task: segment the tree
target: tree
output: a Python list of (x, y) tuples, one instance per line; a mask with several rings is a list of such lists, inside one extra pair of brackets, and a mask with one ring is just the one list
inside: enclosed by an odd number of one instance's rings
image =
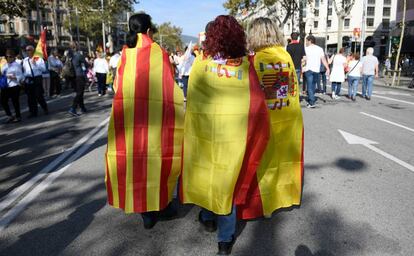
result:
[(170, 51), (175, 51), (177, 48), (181, 49), (183, 44), (181, 40), (182, 28), (175, 26), (174, 26), (169, 22), (165, 22), (167, 23), (162, 23), (161, 25), (157, 26), (158, 31), (154, 36), (154, 40), (159, 43), (162, 47)]
[(343, 47), (342, 36), (343, 29), (344, 23), (345, 18), (349, 15), (355, 2), (355, 0), (332, 0), (333, 2), (334, 8), (338, 18), (338, 29), (337, 36), (338, 40), (337, 47), (338, 49)]
[(34, 9), (36, 6), (36, 1), (34, 0), (28, 0), (24, 1), (16, 0), (1, 0), (0, 3), (0, 16), (2, 15), (6, 15), (11, 18), (14, 17), (21, 17), (26, 16), (26, 12), (30, 9)]

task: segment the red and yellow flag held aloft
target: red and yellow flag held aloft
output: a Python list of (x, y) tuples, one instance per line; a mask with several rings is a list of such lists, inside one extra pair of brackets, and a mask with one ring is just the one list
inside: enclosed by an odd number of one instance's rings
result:
[(48, 57), (47, 52), (47, 37), (46, 39), (47, 30), (45, 27), (41, 32), (39, 40), (34, 53), (34, 57), (37, 57), (47, 60)]

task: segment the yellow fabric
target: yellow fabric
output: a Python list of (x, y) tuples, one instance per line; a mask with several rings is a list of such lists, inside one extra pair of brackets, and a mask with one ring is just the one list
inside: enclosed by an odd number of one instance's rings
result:
[[(268, 215), (277, 209), (300, 204), (302, 185), (302, 147), (303, 139), (302, 135), (303, 125), (302, 114), (299, 99), (299, 92), (296, 74), (293, 62), (289, 54), (281, 47), (273, 47), (263, 49), (255, 54), (255, 68), (258, 74), (262, 86), (264, 86), (263, 78), (273, 77), (277, 74), (277, 79), (284, 80), (286, 72), (288, 74), (287, 87), (281, 89), (287, 89), (287, 96), (282, 92), (273, 99), (270, 99), (268, 90), (267, 97), (267, 101), (271, 125), (271, 135), (265, 152), (263, 156), (257, 173), (257, 177), (263, 206), (263, 211), (264, 215)], [(283, 100), (281, 109), (279, 109), (281, 100)], [(277, 101), (277, 106), (274, 110), (275, 105)]]
[[(245, 57), (240, 66), (234, 66), (222, 65), (219, 71), (219, 65), (210, 59), (204, 59), (199, 55), (193, 65), (189, 82), (187, 98), (187, 105), (184, 124), (184, 147), (182, 180), (183, 184), (183, 202), (196, 204), (217, 214), (230, 214), (232, 206), (233, 193), (245, 154), (250, 98), (249, 75), (249, 62)], [(227, 70), (230, 77), (226, 77), (225, 70)]]

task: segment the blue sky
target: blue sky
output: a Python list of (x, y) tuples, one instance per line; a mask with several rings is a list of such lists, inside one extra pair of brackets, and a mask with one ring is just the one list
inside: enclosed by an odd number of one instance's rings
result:
[(159, 24), (170, 21), (174, 25), (181, 27), (183, 30), (183, 34), (197, 37), (199, 32), (203, 31), (206, 24), (220, 14), (227, 14), (226, 10), (222, 7), (224, 0), (140, 0), (139, 4), (135, 5), (135, 11), (139, 11), (143, 10), (150, 15), (151, 15), (154, 23)]

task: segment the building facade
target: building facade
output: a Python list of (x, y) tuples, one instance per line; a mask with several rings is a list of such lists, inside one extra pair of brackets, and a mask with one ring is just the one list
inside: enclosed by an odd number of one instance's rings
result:
[[(405, 34), (401, 50), (401, 54), (404, 55), (408, 55), (412, 57), (410, 58), (414, 58), (414, 43), (413, 45), (414, 39), (414, 0), (406, 0), (406, 15), (405, 19), (406, 23)], [(401, 0), (399, 1), (398, 2), (397, 9), (397, 13), (396, 18), (398, 24), (402, 21), (403, 13), (403, 1)], [(392, 36), (400, 38), (401, 34), (401, 30), (399, 27), (395, 27), (392, 32)]]

